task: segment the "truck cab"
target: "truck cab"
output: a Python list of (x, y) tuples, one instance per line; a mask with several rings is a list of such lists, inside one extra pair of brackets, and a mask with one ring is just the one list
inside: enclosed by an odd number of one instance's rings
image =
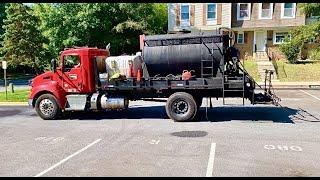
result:
[(66, 108), (67, 104), (67, 95), (75, 95), (88, 94), (96, 92), (96, 81), (95, 66), (94, 62), (97, 57), (104, 59), (110, 55), (109, 49), (89, 48), (85, 47), (83, 48), (74, 48), (66, 49), (60, 53), (58, 66), (56, 69), (56, 61), (52, 60), (52, 70), (37, 76), (33, 79), (31, 84), (32, 88), (29, 98), (29, 105), (36, 108), (36, 110), (41, 117), (45, 119), (50, 119), (58, 113)]

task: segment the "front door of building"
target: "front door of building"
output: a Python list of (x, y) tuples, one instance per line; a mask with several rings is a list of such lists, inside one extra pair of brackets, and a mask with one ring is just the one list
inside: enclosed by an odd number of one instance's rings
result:
[(266, 50), (265, 46), (266, 40), (266, 33), (263, 31), (256, 31), (255, 36), (256, 51), (264, 51)]

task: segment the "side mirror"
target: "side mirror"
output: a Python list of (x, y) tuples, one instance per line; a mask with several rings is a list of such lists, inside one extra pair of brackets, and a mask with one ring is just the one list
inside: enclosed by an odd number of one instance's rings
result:
[(51, 61), (51, 70), (52, 72), (56, 72), (56, 67), (57, 69), (56, 65), (56, 61), (57, 60), (53, 59)]

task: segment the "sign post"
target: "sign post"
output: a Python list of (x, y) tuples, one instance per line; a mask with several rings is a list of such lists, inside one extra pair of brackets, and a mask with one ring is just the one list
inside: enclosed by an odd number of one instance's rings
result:
[(6, 61), (2, 61), (2, 67), (4, 70), (4, 83), (5, 87), (6, 101), (7, 99), (7, 87), (6, 76), (7, 62)]

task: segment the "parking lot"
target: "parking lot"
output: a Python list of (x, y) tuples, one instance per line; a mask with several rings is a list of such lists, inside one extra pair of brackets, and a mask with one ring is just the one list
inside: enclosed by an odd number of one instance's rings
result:
[[(39, 119), (34, 110), (26, 106), (0, 106), (0, 176), (320, 176), (320, 90), (296, 90), (276, 90), (275, 92), (282, 100), (281, 104), (286, 108), (277, 107), (270, 105), (248, 105), (222, 106), (222, 99), (217, 100), (212, 98), (213, 108), (206, 111), (206, 100), (204, 100), (198, 122), (190, 122), (184, 123), (174, 122), (166, 117), (164, 102), (136, 101), (130, 103), (130, 109), (125, 111), (113, 111), (102, 113), (73, 113), (62, 120), (46, 121)], [(226, 103), (236, 103), (241, 104), (241, 99), (227, 99)]]

